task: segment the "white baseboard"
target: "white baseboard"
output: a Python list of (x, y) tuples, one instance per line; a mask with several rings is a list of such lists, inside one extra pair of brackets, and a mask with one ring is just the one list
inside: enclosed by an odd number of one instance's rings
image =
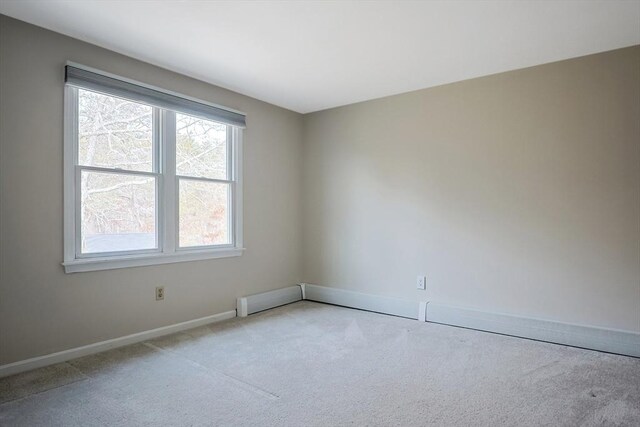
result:
[(419, 302), (389, 297), (369, 294), (310, 284), (303, 284), (304, 289), (305, 299), (307, 300), (331, 304), (370, 311), (402, 317), (414, 319), (419, 319)]
[(63, 362), (80, 357), (140, 342), (204, 325), (229, 319), (236, 317), (236, 310), (229, 311), (184, 322), (137, 333), (88, 345), (28, 359), (0, 366), (0, 378), (15, 374), (50, 365)]
[[(238, 316), (244, 316), (260, 311), (301, 300), (308, 300), (431, 322), (480, 330), (595, 350), (636, 357), (640, 357), (640, 333), (557, 322), (450, 306), (432, 302), (427, 303), (369, 294), (309, 284), (302, 284), (237, 299), (238, 300)], [(236, 309), (218, 314), (121, 337), (0, 366), (0, 378), (7, 376), (89, 355), (204, 325), (229, 319), (236, 317)]]
[(564, 323), (546, 320), (496, 313), (492, 313), (429, 302), (427, 305), (426, 318), (428, 322), (433, 322), (531, 339), (636, 357), (640, 357), (640, 333)]
[(239, 317), (245, 317), (248, 315), (287, 304), (302, 300), (303, 298), (303, 292), (300, 285), (292, 286), (275, 290), (243, 297), (237, 299), (237, 313)]

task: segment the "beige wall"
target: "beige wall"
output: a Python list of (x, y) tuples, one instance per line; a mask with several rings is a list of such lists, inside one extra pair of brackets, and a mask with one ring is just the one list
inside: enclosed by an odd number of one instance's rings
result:
[[(301, 115), (191, 79), (88, 44), (5, 17), (0, 15), (0, 209), (1, 231), (0, 298), (0, 365), (23, 359), (234, 309), (235, 297), (295, 284), (300, 281), (300, 216), (299, 212)], [(67, 59), (93, 67), (247, 112), (248, 125), (244, 139), (244, 242), (247, 250), (243, 257), (86, 273), (65, 274), (61, 265), (63, 258), (63, 128), (63, 67)], [(162, 303), (154, 300), (154, 287), (166, 285), (166, 298)]]
[[(437, 302), (574, 323), (640, 331), (640, 46), (486, 77), (305, 115), (303, 162), (304, 214), (304, 278), (306, 282), (404, 298)], [(428, 291), (416, 291), (415, 280), (418, 274), (426, 272)]]

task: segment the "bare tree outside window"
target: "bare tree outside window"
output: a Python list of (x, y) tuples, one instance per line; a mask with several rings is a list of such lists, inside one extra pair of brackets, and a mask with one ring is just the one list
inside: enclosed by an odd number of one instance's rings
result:
[[(179, 242), (181, 247), (230, 244), (229, 221), (229, 184), (212, 180), (229, 180), (227, 125), (176, 113), (176, 171), (179, 178)], [(198, 180), (188, 179), (188, 177), (205, 178)]]
[(156, 248), (156, 177), (128, 174), (124, 171), (153, 172), (153, 108), (146, 105), (85, 90), (79, 90), (78, 103), (78, 161), (80, 165), (113, 170), (106, 173), (88, 170), (82, 170), (80, 183), (81, 211), (81, 245), (83, 253), (146, 249)]
[[(154, 112), (151, 106), (86, 90), (78, 90), (78, 164), (87, 167), (80, 172), (81, 253), (116, 252), (157, 248), (157, 177), (138, 173), (158, 173), (154, 152)], [(176, 131), (175, 138), (177, 187), (179, 206), (178, 211), (179, 245), (183, 247), (231, 244), (229, 212), (230, 194), (230, 180), (228, 126), (213, 121), (175, 113)]]

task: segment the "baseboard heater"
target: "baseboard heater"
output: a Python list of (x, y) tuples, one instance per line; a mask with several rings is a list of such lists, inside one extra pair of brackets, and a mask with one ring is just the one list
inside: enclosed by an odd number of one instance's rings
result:
[(335, 288), (303, 283), (298, 285), (267, 292), (238, 299), (237, 315), (241, 317), (279, 306), (302, 300), (307, 300), (419, 320), (425, 322), (437, 323), (564, 345), (636, 357), (640, 357), (640, 333), (635, 332), (571, 324), (541, 319), (523, 317), (501, 313), (495, 313), (446, 305), (434, 302), (420, 302), (351, 291)]
[(288, 287), (244, 297), (237, 298), (237, 313), (238, 317), (245, 317), (251, 314), (299, 301), (303, 299), (302, 289), (300, 285), (295, 285)]
[(243, 317), (280, 306), (303, 300), (318, 302), (375, 312), (414, 319), (420, 319), (424, 321), (424, 307), (426, 303), (421, 303), (420, 308), (416, 302), (395, 298), (362, 293), (303, 283), (297, 285), (243, 297), (237, 298), (237, 316)]
[(402, 317), (413, 319), (424, 320), (420, 314), (419, 302), (390, 297), (363, 293), (309, 284), (301, 284), (303, 291), (303, 298), (306, 300), (330, 304)]
[(518, 337), (587, 349), (607, 352), (640, 358), (640, 334), (635, 332), (559, 322), (542, 319), (524, 317), (501, 313), (495, 313), (450, 306), (437, 303), (428, 302), (425, 321)]

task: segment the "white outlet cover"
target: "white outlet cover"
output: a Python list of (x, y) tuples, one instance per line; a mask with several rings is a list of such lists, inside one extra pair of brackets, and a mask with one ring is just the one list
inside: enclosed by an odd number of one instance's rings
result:
[(417, 289), (422, 290), (426, 290), (426, 276), (418, 276), (417, 281)]

